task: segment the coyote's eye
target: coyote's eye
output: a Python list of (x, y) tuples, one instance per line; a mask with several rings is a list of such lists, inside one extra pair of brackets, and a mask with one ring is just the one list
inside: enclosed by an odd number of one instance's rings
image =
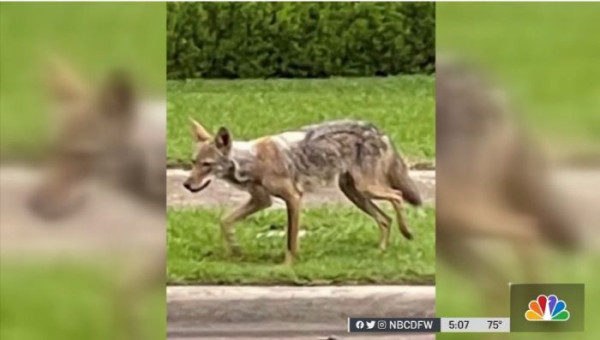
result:
[(202, 167), (203, 167), (207, 168), (212, 166), (213, 164), (213, 162), (210, 162), (206, 161), (201, 163)]

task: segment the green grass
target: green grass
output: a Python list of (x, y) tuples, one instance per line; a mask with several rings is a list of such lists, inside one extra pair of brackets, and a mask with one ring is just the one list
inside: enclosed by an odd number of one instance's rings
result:
[[(2, 260), (0, 268), (0, 339), (36, 340), (57, 339), (116, 339), (122, 330), (115, 315), (113, 283), (116, 279), (111, 266), (107, 267), (91, 261), (78, 261), (66, 256), (49, 260)], [(164, 290), (152, 292), (139, 301), (140, 319), (144, 323), (141, 330), (148, 339), (164, 338), (166, 309)]]
[(216, 210), (168, 210), (168, 282), (172, 284), (200, 283), (205, 284), (289, 284), (306, 285), (329, 284), (364, 284), (368, 283), (389, 284), (411, 283), (416, 284), (430, 284), (434, 281), (435, 261), (434, 210), (430, 208), (407, 209), (407, 218), (415, 236), (414, 241), (408, 241), (401, 236), (396, 224), (392, 226), (390, 247), (384, 254), (377, 248), (379, 231), (374, 221), (353, 207), (322, 208), (305, 209), (301, 218), (301, 230), (306, 230), (306, 235), (300, 240), (300, 255), (293, 267), (284, 266), (285, 237), (282, 232), (275, 236), (266, 236), (271, 229), (284, 231), (285, 210), (272, 210), (259, 213), (236, 225), (236, 233), (243, 252), (242, 257), (231, 257), (226, 254), (220, 235), (219, 218), (224, 212)]
[(50, 54), (58, 54), (75, 68), (92, 85), (96, 85), (106, 78), (108, 72), (117, 67), (130, 71), (134, 76), (139, 86), (144, 90), (161, 93), (165, 92), (166, 57), (165, 30), (166, 7), (164, 3), (4, 3), (0, 4), (0, 103), (0, 154), (3, 159), (26, 159), (38, 156), (48, 137), (47, 122), (56, 118), (49, 115), (48, 98), (49, 91), (45, 86), (48, 73), (44, 67)]
[(219, 126), (228, 126), (236, 139), (249, 139), (297, 128), (306, 125), (333, 119), (348, 118), (368, 120), (382, 128), (394, 141), (411, 162), (433, 162), (435, 155), (435, 109), (434, 76), (403, 76), (383, 78), (357, 78), (250, 80), (193, 80), (168, 82), (168, 138), (167, 153), (169, 164), (187, 163), (191, 157), (193, 142), (189, 125), (188, 116), (194, 117), (212, 131), (216, 131)]

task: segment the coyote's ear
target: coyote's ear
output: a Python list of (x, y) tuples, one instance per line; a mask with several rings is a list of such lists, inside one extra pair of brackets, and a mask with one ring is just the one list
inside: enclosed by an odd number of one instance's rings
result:
[(110, 75), (101, 93), (101, 102), (104, 109), (104, 113), (111, 116), (117, 116), (131, 113), (135, 105), (136, 96), (133, 81), (130, 74), (122, 70), (115, 70)]
[(201, 124), (194, 120), (193, 118), (189, 117), (189, 119), (192, 125), (192, 131), (195, 138), (197, 142), (203, 142), (212, 139), (212, 137)]
[(56, 56), (52, 56), (46, 60), (47, 71), (46, 78), (49, 92), (53, 99), (54, 100), (62, 104), (66, 104), (81, 100), (87, 97), (89, 93), (88, 83), (87, 85), (77, 72), (63, 58)]
[(217, 134), (215, 138), (215, 144), (218, 148), (226, 153), (228, 153), (231, 148), (232, 144), (232, 141), (231, 136), (228, 130), (224, 127), (220, 127)]

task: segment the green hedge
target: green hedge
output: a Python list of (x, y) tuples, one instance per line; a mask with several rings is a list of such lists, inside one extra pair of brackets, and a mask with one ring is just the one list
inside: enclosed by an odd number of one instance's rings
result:
[(201, 78), (323, 77), (334, 76), (366, 76), (429, 73), (434, 71), (435, 31), (435, 3), (260, 3), (169, 3), (167, 20), (168, 32), (168, 79)]

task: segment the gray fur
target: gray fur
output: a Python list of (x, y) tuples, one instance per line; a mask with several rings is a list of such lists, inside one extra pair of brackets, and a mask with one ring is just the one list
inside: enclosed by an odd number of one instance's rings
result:
[(235, 148), (235, 142), (230, 155), (231, 163), (231, 167), (226, 171), (227, 173), (226, 178), (234, 184), (238, 185), (246, 183), (251, 181), (251, 174), (254, 168), (254, 156), (249, 149), (239, 148)]
[(380, 158), (387, 148), (383, 134), (372, 124), (360, 121), (340, 120), (305, 127), (301, 130), (306, 131), (306, 138), (290, 149), (287, 154), (293, 166), (291, 168), (295, 170), (294, 176), (304, 185), (309, 186), (319, 183), (331, 183), (339, 174), (346, 173), (352, 167), (357, 165), (363, 168), (368, 168)]

